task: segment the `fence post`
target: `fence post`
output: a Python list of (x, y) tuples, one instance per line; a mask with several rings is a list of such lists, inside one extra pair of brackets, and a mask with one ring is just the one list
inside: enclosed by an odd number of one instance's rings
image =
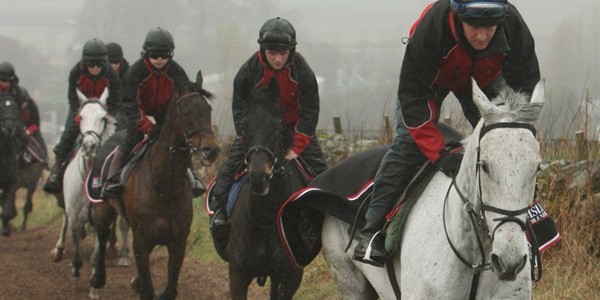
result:
[(578, 159), (579, 160), (586, 160), (588, 156), (587, 155), (587, 141), (585, 135), (583, 131), (577, 131), (575, 134), (577, 147)]
[(384, 124), (383, 122), (383, 127), (384, 131), (380, 143), (385, 145), (391, 143), (393, 134), (391, 123), (389, 115), (384, 115), (383, 118)]
[(333, 117), (334, 129), (334, 133), (337, 134), (342, 134), (342, 129), (341, 120), (340, 116), (335, 116)]

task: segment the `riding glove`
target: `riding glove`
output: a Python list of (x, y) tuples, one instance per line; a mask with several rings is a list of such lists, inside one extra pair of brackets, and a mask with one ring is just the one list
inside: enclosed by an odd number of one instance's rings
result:
[(443, 149), (440, 153), (440, 157), (436, 162), (437, 168), (444, 173), (447, 177), (454, 177), (459, 171), (463, 156), (463, 154), (458, 152), (451, 153), (447, 149)]

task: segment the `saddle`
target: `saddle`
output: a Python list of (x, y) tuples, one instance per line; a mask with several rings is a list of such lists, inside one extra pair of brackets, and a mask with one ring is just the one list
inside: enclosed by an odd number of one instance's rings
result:
[[(315, 230), (314, 235), (321, 237), (322, 219), (325, 214), (333, 216), (348, 223), (350, 234), (359, 234), (356, 228), (361, 229), (364, 225), (366, 212), (373, 187), (373, 179), (381, 161), (387, 150), (387, 145), (368, 150), (350, 157), (319, 175), (305, 188), (297, 192), (286, 200), (279, 213), (278, 224), (284, 246), (292, 264), (298, 268), (308, 265), (318, 254), (321, 248), (308, 243), (302, 243), (302, 239), (289, 239), (294, 234), (289, 234), (287, 230), (292, 222), (286, 219), (286, 210), (292, 205), (301, 205), (310, 208), (315, 219), (315, 214), (321, 217), (321, 224), (317, 220), (313, 226)], [(404, 223), (414, 203), (438, 169), (428, 164), (422, 168), (408, 188), (405, 196), (387, 216), (387, 221), (384, 227), (386, 234), (386, 253), (392, 257), (400, 248)], [(528, 214), (532, 229), (527, 233), (531, 241), (537, 241), (540, 252), (545, 250), (558, 241), (560, 237), (554, 222), (537, 202), (529, 208)]]

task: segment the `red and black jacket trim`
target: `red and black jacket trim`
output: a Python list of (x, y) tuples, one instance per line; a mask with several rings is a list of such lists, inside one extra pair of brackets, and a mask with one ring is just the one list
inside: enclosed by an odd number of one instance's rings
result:
[(530, 94), (540, 78), (539, 64), (534, 49), (534, 41), (528, 28), (515, 7), (510, 5), (508, 15), (503, 23), (499, 25), (488, 47), (482, 51), (475, 51), (465, 39), (462, 30), (462, 23), (453, 15), (448, 1), (438, 1), (426, 7), (423, 13), (411, 28), (409, 40), (401, 69), (398, 93), (399, 108), (402, 113), (403, 121), (418, 146), (430, 161), (435, 162), (439, 157), (439, 151), (445, 147), (445, 140), (436, 125), (438, 120), (442, 102), (449, 92), (453, 92), (461, 103), (465, 116), (471, 124), (476, 124), (480, 117), (472, 101), (470, 78), (473, 77), (484, 91), (501, 76), (514, 89)]

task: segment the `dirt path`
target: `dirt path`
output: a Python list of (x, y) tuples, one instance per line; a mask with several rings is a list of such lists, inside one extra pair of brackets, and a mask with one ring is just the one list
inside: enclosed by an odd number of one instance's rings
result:
[[(0, 299), (19, 299), (28, 300), (43, 299), (47, 300), (60, 299), (88, 299), (89, 286), (88, 281), (91, 274), (89, 259), (93, 245), (93, 234), (89, 235), (82, 243), (84, 263), (80, 277), (76, 278), (70, 275), (70, 241), (68, 241), (64, 259), (60, 262), (56, 263), (51, 260), (50, 253), (58, 236), (58, 228), (33, 227), (24, 232), (19, 231), (13, 227), (14, 231), (10, 237), (0, 237)], [(227, 275), (226, 270), (222, 265), (202, 264), (186, 256), (181, 273), (178, 299), (228, 299)], [(137, 299), (137, 295), (131, 289), (129, 283), (135, 274), (135, 266), (127, 268), (117, 266), (116, 256), (112, 255), (107, 259), (107, 282), (105, 287), (100, 293), (101, 299)], [(164, 246), (155, 249), (151, 257), (155, 290), (162, 291), (166, 283), (166, 268), (167, 254)], [(263, 299), (268, 298), (268, 289), (253, 289), (250, 299)]]

